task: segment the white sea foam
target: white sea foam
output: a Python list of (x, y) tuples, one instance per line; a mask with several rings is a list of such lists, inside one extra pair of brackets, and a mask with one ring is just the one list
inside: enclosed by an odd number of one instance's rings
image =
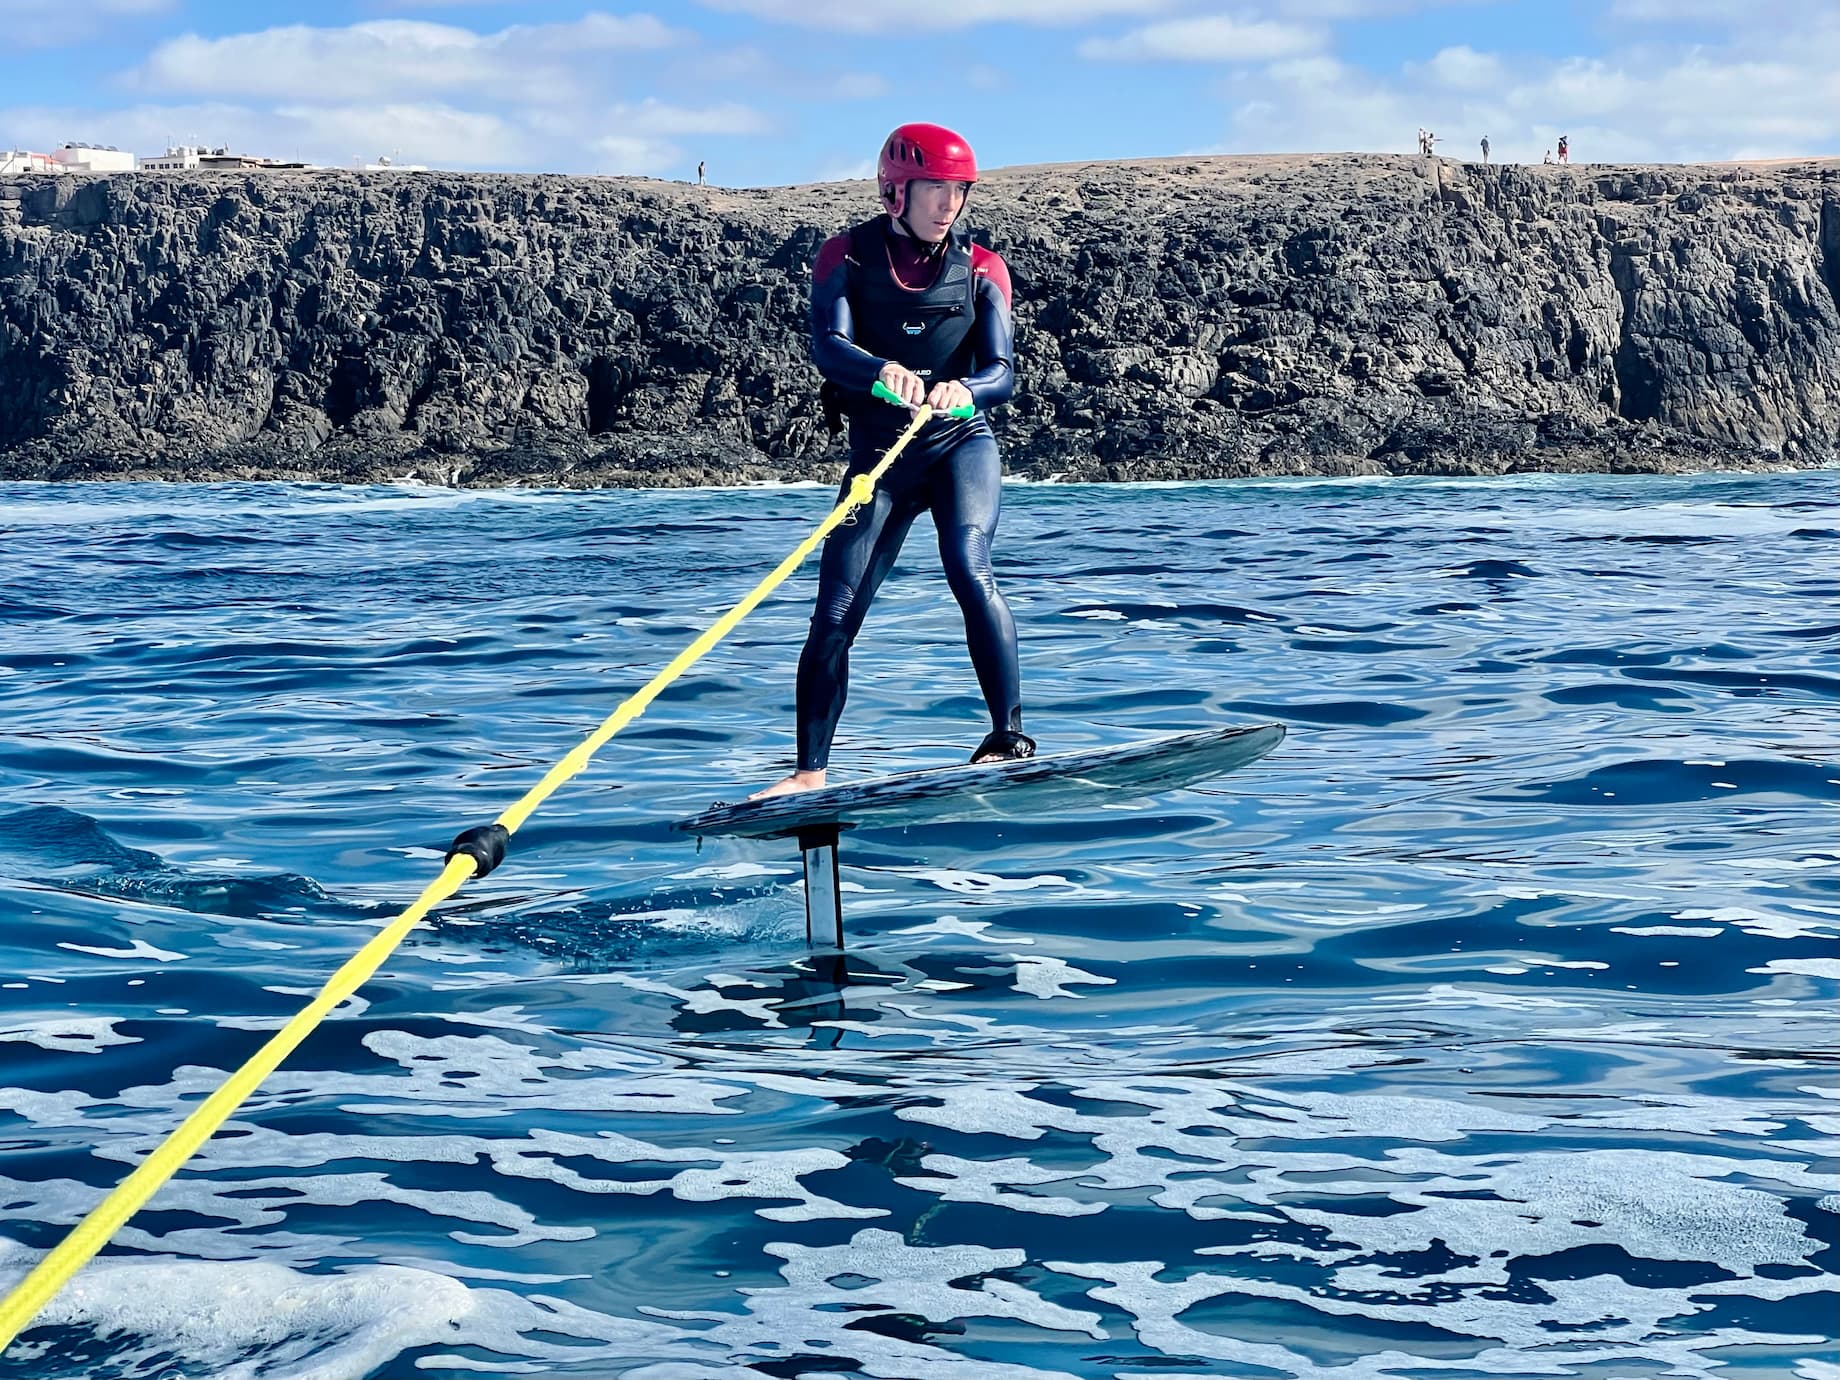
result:
[(1746, 972), (1770, 975), (1779, 974), (1790, 974), (1822, 978), (1840, 979), (1840, 959), (1810, 957), (1806, 958), (1781, 958), (1771, 960), (1763, 965), (1746, 968)]
[(698, 867), (670, 874), (673, 880), (737, 880), (756, 877), (795, 876), (799, 874), (799, 868), (784, 866), (772, 866), (750, 861), (739, 861), (728, 864)]
[(1080, 1177), (1080, 1171), (1034, 1166), (1027, 1159), (973, 1160), (937, 1154), (924, 1157), (922, 1163), (932, 1177), (899, 1178), (895, 1181), (919, 1191), (937, 1193), (944, 1201), (977, 1202), (1041, 1215), (1082, 1216), (1106, 1211), (1104, 1202), (1081, 1201), (1068, 1197), (1011, 1192), (1013, 1188), (1061, 1182)]
[(1082, 994), (1066, 990), (1076, 984), (1114, 985), (1118, 979), (1086, 972), (1061, 959), (1043, 955), (1008, 954), (1004, 956), (1016, 962), (1016, 990), (1044, 999), (1059, 997), (1079, 998)]
[(1705, 920), (1735, 926), (1748, 934), (1766, 938), (1789, 939), (1809, 938), (1830, 939), (1840, 935), (1840, 922), (1811, 904), (1778, 911), (1766, 911), (1753, 907), (1733, 906), (1688, 909), (1675, 912), (1671, 918), (1684, 921)]
[[(1501, 1291), (1515, 1260), (1610, 1244), (1647, 1260), (1705, 1262), (1727, 1273), (1732, 1296), (1788, 1298), (1827, 1286), (1807, 1263), (1818, 1244), (1784, 1208), (1785, 1196), (1834, 1194), (1787, 1144), (1753, 1157), (1596, 1148), (1540, 1149), (1550, 1132), (1598, 1137), (1619, 1129), (1776, 1140), (1781, 1123), (1750, 1102), (1682, 1096), (1505, 1105), (1482, 1091), (1435, 1097), (1329, 1091), (1161, 1072), (1084, 1078), (1066, 1070), (1054, 1102), (1032, 1078), (962, 1080), (895, 1059), (907, 1071), (902, 1119), (1025, 1143), (1056, 1135), (1055, 1157), (926, 1154), (900, 1184), (942, 1200), (1074, 1221), (1145, 1202), (1196, 1218), (1305, 1232), (1313, 1247), (1271, 1242), (1200, 1248), (1241, 1262), (1232, 1272), (1159, 1279), (1157, 1264), (1099, 1259), (1052, 1265), (1128, 1315), (1140, 1346), (1322, 1377), (1317, 1349), (1217, 1328), (1208, 1309), (1261, 1298), (1308, 1310), (1355, 1348), (1338, 1377), (1416, 1374), (1423, 1360), (1362, 1343), (1364, 1319), (1467, 1337), (1478, 1374), (1528, 1375), (1509, 1358), (1536, 1345), (1643, 1367), (1670, 1353), (1706, 1358), (1738, 1334), (1667, 1334), (1666, 1319), (1693, 1312), (1707, 1287), (1560, 1280), (1551, 1304), (1529, 1304)], [(121, 1244), (227, 1260), (259, 1248), (269, 1269), (353, 1251), (359, 1242), (305, 1230), (322, 1213), (380, 1203), (425, 1215), (476, 1248), (576, 1241), (585, 1268), (631, 1247), (616, 1238), (590, 1244), (582, 1212), (556, 1212), (553, 1194), (669, 1196), (686, 1203), (739, 1202), (766, 1219), (819, 1225), (882, 1211), (825, 1195), (823, 1178), (851, 1161), (833, 1148), (764, 1149), (540, 1129), (506, 1136), (289, 1133), (239, 1121), (162, 1194), (162, 1205), (205, 1225), (128, 1229)], [(451, 1317), (446, 1334), (427, 1337), (392, 1312), (396, 1278), (352, 1271), (378, 1288), (329, 1294), (326, 1275), (252, 1275), (297, 1317), (317, 1318), (315, 1298), (340, 1301), (338, 1320), (249, 1334), (236, 1313), (219, 1320), (228, 1357), (206, 1351), (197, 1369), (223, 1375), (256, 1356), (284, 1377), (350, 1354), (378, 1366), (408, 1347), (483, 1347), (500, 1369), (568, 1362), (629, 1375), (628, 1358), (647, 1356), (655, 1374), (742, 1374), (747, 1362), (784, 1354), (784, 1340), (858, 1358), (866, 1375), (930, 1377), (1051, 1376), (1052, 1370), (984, 1365), (945, 1346), (846, 1329), (866, 1311), (896, 1311), (938, 1323), (986, 1317), (1074, 1336), (1104, 1336), (1102, 1317), (988, 1274), (1022, 1262), (1016, 1250), (906, 1245), (895, 1233), (863, 1230), (840, 1243), (768, 1247), (786, 1261), (786, 1286), (740, 1293), (743, 1311), (662, 1312), (648, 1325), (448, 1281), (429, 1287)], [(722, 1073), (690, 1080), (659, 1052), (619, 1045), (541, 1049), (492, 1035), (432, 1036), (383, 1030), (366, 1040), (400, 1075), (281, 1071), (265, 1093), (279, 1100), (411, 1079), (434, 1095), (594, 1106), (607, 1096), (573, 1094), (576, 1084), (671, 1088), (676, 1080), (727, 1090), (698, 1099), (707, 1113), (741, 1090), (834, 1103), (886, 1094), (884, 1082), (850, 1077), (846, 1066), (875, 1056), (842, 1050), (822, 1073), (731, 1058)], [(126, 1165), (145, 1155), (151, 1120), (73, 1097), (23, 1107), (54, 1125), (93, 1115), (103, 1157)], [(95, 1199), (93, 1186), (64, 1180), (0, 1184), (9, 1217), (68, 1223)], [(425, 1187), (419, 1165), (464, 1166), (494, 1176), (494, 1192)], [(163, 1088), (128, 1090), (125, 1103), (173, 1108), (212, 1080), (200, 1069)], [(1409, 1288), (1375, 1258), (1449, 1250), (1452, 1264), (1418, 1268)], [(189, 1322), (125, 1330), (190, 1358)], [(1305, 1258), (1353, 1301), (1299, 1284), (1279, 1263)], [(723, 989), (757, 991), (757, 977), (739, 970), (711, 978)], [(518, 1205), (518, 1182), (544, 1184), (544, 1212)], [(1473, 1136), (1509, 1137), (1532, 1152), (1473, 1147)], [(523, 1282), (524, 1271), (475, 1268), (471, 1278)], [(1404, 1210), (1376, 1217), (1363, 1206), (1381, 1196)], [(1776, 1118), (1810, 1110), (1777, 1097)], [(174, 1304), (207, 1293), (188, 1284)], [(464, 1364), (440, 1353), (431, 1369)]]
[[(1566, 505), (1528, 505), (1490, 511), (1486, 525), (1493, 527), (1557, 530), (1581, 535), (1636, 536), (1728, 537), (1785, 534), (1808, 524), (1806, 516), (1756, 507), (1715, 503), (1676, 502), (1645, 504), (1634, 508)], [(1422, 515), (1420, 521), (1431, 527), (1467, 527), (1476, 525), (1475, 518), (1451, 513)]]
[(892, 869), (912, 876), (955, 894), (974, 896), (1026, 891), (1049, 890), (1068, 895), (1090, 896), (1102, 894), (1057, 874), (1043, 874), (1028, 876), (1007, 876), (964, 869), (923, 867), (908, 869)]
[[(369, 1373), (409, 1348), (453, 1341), (474, 1307), (465, 1285), (426, 1271), (376, 1265), (336, 1275), (309, 1275), (274, 1264), (244, 1261), (229, 1265), (179, 1259), (132, 1261), (98, 1260), (47, 1305), (37, 1320), (42, 1325), (76, 1326), (113, 1340), (109, 1360), (125, 1374), (137, 1374), (169, 1353), (187, 1373), (209, 1373), (217, 1380), (344, 1380)], [(21, 1361), (43, 1357), (29, 1331), (18, 1345)], [(51, 1373), (70, 1374), (59, 1364)]]
[(988, 1317), (1099, 1340), (1107, 1336), (1099, 1313), (1056, 1305), (1029, 1288), (987, 1275), (1022, 1265), (1027, 1256), (1019, 1249), (964, 1245), (912, 1246), (895, 1233), (870, 1227), (834, 1247), (770, 1241), (763, 1249), (783, 1260), (784, 1288), (745, 1291), (746, 1313), (651, 1309), (660, 1318), (709, 1323), (703, 1335), (747, 1356), (765, 1360), (783, 1349), (785, 1339), (797, 1338), (803, 1350), (859, 1357), (868, 1374), (912, 1380), (1074, 1380), (1064, 1372), (950, 1355), (932, 1346), (891, 1337), (876, 1338), (851, 1324), (877, 1312), (908, 1314), (937, 1322)]
[(86, 1109), (101, 1105), (98, 1100), (78, 1090), (42, 1091), (12, 1087), (0, 1088), (0, 1110), (10, 1111), (31, 1125), (42, 1127), (84, 1125)]
[(189, 958), (186, 954), (158, 948), (144, 940), (136, 938), (130, 948), (122, 949), (83, 945), (61, 940), (56, 947), (107, 958), (124, 959), (148, 959), (158, 961), (177, 961)]
[[(1277, 486), (1221, 488), (1209, 524), (1284, 531), (1275, 550), (1235, 538), (1235, 597), (1307, 626), (1439, 628), (1444, 661), (1268, 647), (1280, 676), (1259, 680), (1257, 628), (1210, 704), (1262, 683), (1327, 687), (1304, 698), (1401, 696), (1434, 712), (1409, 763), (1383, 725), (1294, 734), (1292, 768), (1213, 810), (1214, 827), (1113, 845), (1023, 829), (997, 872), (949, 829), (867, 844), (872, 888), (839, 991), (780, 941), (698, 922), (656, 879), (727, 891), (794, 875), (653, 850), (656, 808), (590, 791), (529, 841), (535, 851), (393, 960), (362, 1018), (332, 1024), (276, 1074), (118, 1244), (302, 1271), (276, 1298), (306, 1317), (335, 1260), (433, 1269), (428, 1298), (468, 1305), (445, 1336), (407, 1332), (354, 1355), (361, 1374), (513, 1372), (757, 1380), (848, 1358), (862, 1376), (963, 1380), (1055, 1373), (1239, 1373), (1255, 1357), (1275, 1376), (1726, 1374), (1820, 1354), (1780, 1336), (1750, 1355), (1711, 1304), (1762, 1330), (1823, 1316), (1814, 1254), (1837, 1195), (1822, 1167), (1840, 1106), (1809, 1090), (1838, 1012), (1813, 1004), (1820, 978), (1743, 967), (1827, 953), (1809, 836), (1782, 815), (1743, 828), (1625, 790), (1609, 810), (1519, 799), (1520, 788), (1613, 759), (1622, 707), (1539, 713), (1541, 689), (1617, 677), (1615, 666), (1552, 669), (1546, 651), (1595, 647), (1696, 657), (1708, 631), (1680, 622), (1682, 550), (1625, 551), (1628, 580), (1586, 576), (1570, 547), (1489, 539), (1432, 551), (1414, 525), (1427, 508), (1488, 527), (1490, 480), (1441, 505), (1406, 480), (1327, 492), (1316, 530), (1296, 525)], [(362, 686), (237, 697), (148, 727), (198, 740), (184, 821), (158, 796), (127, 802), (137, 835), (237, 859), (286, 845), (360, 902), (401, 901), (376, 873), (387, 778), (442, 817), (539, 759), (562, 714), (522, 696), (558, 684), (552, 668), (486, 656), (464, 668), (364, 667)], [(159, 910), (160, 931), (75, 924), (110, 901), (38, 891), (20, 911), (33, 940), (126, 948), (139, 933), (196, 955), (166, 986), (148, 963), (56, 952), (71, 982), (31, 988), (11, 1022), (102, 1012), (163, 1036), (78, 1059), (14, 1049), (0, 1102), (14, 1150), (0, 1213), (37, 1231), (70, 1222), (219, 1082), (246, 1039), (212, 1040), (211, 1024), (280, 1006), (252, 989), (318, 980), (301, 954), (215, 948), (211, 936), (337, 943), (313, 905), (287, 927)], [(778, 498), (740, 518), (710, 497), (520, 493), (463, 498), (497, 522), (530, 507), (570, 595), (496, 584), (441, 602), (426, 578), (473, 582), (463, 545), (382, 547), (444, 491), (192, 492), (216, 532), (278, 503), (314, 510), (289, 532), (330, 537), (346, 497), (406, 503), (406, 513), (346, 511), (366, 541), (339, 540), (332, 572), (408, 573), (404, 603), (261, 613), (322, 643), (484, 634), (524, 655), (533, 637), (611, 673), (714, 597), (701, 590), (575, 647), (576, 622), (514, 633), (498, 618), (626, 604), (631, 532), (566, 548), (568, 526), (668, 513), (702, 522), (673, 549), (731, 564), (757, 553), (723, 539), (809, 531)], [(1060, 582), (1027, 561), (1011, 577), (1051, 630), (1041, 699), (1127, 734), (1167, 715), (1166, 656), (1107, 636), (1162, 639), (1152, 621), (1055, 619), (1056, 607), (1218, 599), (1219, 540), (1146, 528), (1135, 511), (1084, 553), (1123, 567), (1152, 542), (1162, 571)], [(312, 1371), (310, 1344), (228, 1311), (197, 1357), (154, 1336), (81, 1321), (64, 1379), (133, 1355), (187, 1374)], [(1668, 757), (1724, 761), (1747, 741), (1800, 755), (1818, 733), (1811, 708), (1706, 691), (1656, 739)], [(776, 676), (799, 610), (767, 607), (768, 628), (682, 705), (712, 732), (695, 753), (729, 764)], [(889, 628), (930, 667), (963, 666), (952, 601), (919, 579), (892, 587)], [(223, 635), (246, 616), (209, 612), (223, 573), (181, 551), (172, 562), (203, 600), (145, 619), (137, 645)], [(430, 715), (327, 778), (338, 735), (292, 733), (287, 714), (352, 720), (408, 702)], [(1541, 581), (1463, 582), (1464, 610), (1427, 596), (1427, 567), (1475, 567), (1465, 551), (1523, 558)], [(118, 723), (137, 679), (173, 674), (180, 658), (155, 650), (95, 665)], [(1537, 481), (1514, 504), (1638, 501), (1636, 480)], [(885, 665), (863, 688), (925, 740), (939, 710)], [(1736, 589), (1764, 612), (1757, 636), (1825, 620), (1751, 573)], [(409, 1290), (365, 1274), (379, 1289), (317, 1335), (330, 1355)], [(1086, 499), (1043, 492), (1016, 506), (1021, 531), (1052, 534)], [(656, 909), (605, 949), (586, 900)], [(448, 750), (477, 730), (494, 734), (492, 776), (456, 768)], [(630, 759), (641, 788), (680, 770), (653, 742)], [(1351, 536), (1381, 535), (1374, 565), (1331, 567)], [(1684, 990), (1624, 989), (1683, 959)], [(1767, 648), (1784, 665), (1814, 656), (1808, 639)], [(700, 1309), (703, 1316), (643, 1321), (648, 1304)], [(92, 650), (136, 613), (105, 609)], [(1609, 961), (1610, 974), (1539, 975), (1583, 961)], [(1171, 921), (1151, 937), (1126, 907)]]
[(1708, 860), (1709, 865), (1743, 870), (1747, 872), (1762, 871), (1803, 871), (1814, 869), (1833, 868), (1840, 860), (1840, 854), (1816, 852), (1797, 858), (1770, 858), (1766, 857), (1716, 858)]
[(113, 1027), (123, 1017), (58, 1017), (43, 1019), (0, 1029), (0, 1042), (22, 1042), (55, 1051), (94, 1054), (110, 1046), (139, 1043), (139, 1038), (120, 1034)]
[[(693, 1332), (656, 1322), (609, 1317), (556, 1300), (523, 1298), (497, 1289), (472, 1289), (447, 1273), (385, 1264), (314, 1274), (265, 1261), (124, 1260), (105, 1258), (92, 1263), (42, 1310), (37, 1323), (78, 1328), (109, 1342), (109, 1363), (119, 1374), (210, 1375), (215, 1380), (350, 1380), (375, 1373), (414, 1348), (482, 1348), (502, 1358), (487, 1368), (517, 1372), (547, 1369), (522, 1362), (613, 1363), (634, 1355), (708, 1354)], [(75, 1378), (85, 1372), (68, 1368), (28, 1329), (10, 1351), (19, 1361), (42, 1364), (44, 1375)], [(15, 1279), (30, 1260), (28, 1253), (0, 1242), (0, 1278)], [(479, 1363), (447, 1352), (422, 1360), (425, 1368), (476, 1367)]]
[(1005, 945), (1030, 945), (1036, 942), (1033, 938), (1021, 935), (1004, 935), (1000, 941), (990, 933), (995, 922), (983, 920), (966, 920), (954, 915), (941, 915), (925, 923), (901, 928), (895, 932), (904, 937), (951, 937), (983, 942), (1000, 942)]

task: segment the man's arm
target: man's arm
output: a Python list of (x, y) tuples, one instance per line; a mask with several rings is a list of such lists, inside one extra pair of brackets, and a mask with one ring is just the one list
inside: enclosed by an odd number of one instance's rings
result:
[(977, 280), (974, 332), (974, 356), (978, 370), (962, 381), (970, 392), (975, 405), (982, 411), (1010, 400), (1015, 381), (1011, 289), (1008, 268), (1000, 256), (979, 246), (973, 248), (973, 270)]
[(847, 258), (850, 242), (848, 234), (832, 237), (823, 244), (815, 261), (811, 311), (812, 352), (814, 364), (825, 378), (851, 394), (867, 394), (887, 361), (872, 356), (855, 343), (853, 317), (848, 301), (849, 265)]

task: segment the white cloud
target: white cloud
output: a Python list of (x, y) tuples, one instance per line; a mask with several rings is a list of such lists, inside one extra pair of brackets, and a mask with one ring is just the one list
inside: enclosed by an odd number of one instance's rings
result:
[(127, 79), (141, 89), (198, 96), (341, 101), (389, 100), (453, 92), (503, 99), (562, 102), (583, 99), (605, 77), (601, 63), (608, 54), (656, 51), (689, 38), (646, 13), (621, 18), (593, 12), (567, 24), (513, 26), (489, 35), (454, 26), (410, 20), (382, 20), (329, 29), (297, 25), (214, 38), (190, 34), (164, 42)]
[(270, 109), (232, 103), (149, 105), (110, 111), (39, 107), (0, 108), (0, 127), (27, 147), (51, 147), (73, 136), (150, 155), (175, 142), (227, 147), (239, 152), (302, 160), (328, 167), (348, 167), (386, 152), (401, 161), (452, 169), (524, 169), (559, 172), (661, 174), (683, 164), (686, 154), (677, 139), (756, 134), (772, 127), (761, 113), (738, 103), (699, 108), (648, 101), (583, 109), (539, 107), (497, 112), (463, 109), (444, 102), (398, 102), (325, 105), (289, 103)]
[(961, 28), (994, 23), (1016, 23), (1047, 26), (1070, 26), (1098, 18), (1162, 13), (1172, 7), (1172, 0), (933, 0), (920, 8), (869, 0), (698, 0), (704, 7), (732, 13), (742, 13), (771, 22), (837, 31), (880, 32), (909, 30), (919, 23), (931, 29)]
[(974, 62), (962, 69), (959, 76), (971, 90), (990, 92), (1006, 91), (1013, 88), (1014, 82), (1009, 72), (1002, 68), (988, 63)]
[(616, 106), (607, 111), (601, 123), (644, 136), (673, 137), (692, 135), (756, 135), (769, 132), (773, 125), (765, 116), (750, 107), (732, 102), (705, 108), (686, 108), (648, 99), (635, 105)]
[(1536, 162), (1566, 133), (1576, 161), (1695, 161), (1840, 153), (1840, 18), (1806, 12), (1793, 28), (1741, 30), (1718, 49), (1648, 43), (1589, 57), (1534, 59), (1451, 48), (1389, 76), (1371, 73), (1326, 55), (1271, 63), (1221, 87), (1230, 104), (1225, 151), (1410, 150), (1414, 128), (1424, 125), (1440, 133), (1440, 153), (1474, 158), (1481, 135), (1490, 136), (1496, 161)]
[(1092, 60), (1138, 61), (1261, 62), (1311, 52), (1324, 47), (1328, 37), (1320, 29), (1260, 19), (1213, 15), (1166, 21), (1144, 26), (1112, 39), (1087, 39), (1078, 46), (1079, 55)]
[[(1023, 94), (1025, 80), (994, 67), (988, 45), (964, 46), (967, 27), (1001, 23), (1072, 26), (1072, 33), (1026, 36), (1099, 62), (1218, 63), (1222, 106), (1205, 132), (1188, 125), (1148, 135), (1167, 146), (1206, 143), (1231, 151), (1410, 150), (1415, 126), (1437, 129), (1442, 152), (1468, 158), (1486, 132), (1498, 158), (1534, 161), (1565, 132), (1578, 159), (1660, 161), (1840, 152), (1840, 12), (1831, 0), (1615, 0), (1601, 21), (1577, 29), (1573, 54), (1556, 58), (1489, 49), (1484, 0), (935, 0), (924, 16), (963, 48), (951, 87)], [(706, 151), (742, 161), (713, 140), (753, 137), (812, 115), (811, 102), (877, 102), (908, 88), (899, 75), (837, 65), (839, 49), (795, 32), (759, 33), (761, 47), (712, 45), (687, 27), (697, 16), (687, 5), (477, 31), (410, 15), (424, 0), (370, 0), (398, 17), (340, 27), (300, 25), (215, 37), (190, 34), (161, 43), (122, 80), (145, 104), (126, 109), (0, 109), (0, 139), (45, 148), (70, 137), (155, 153), (169, 142), (200, 142), (341, 166), (385, 151), (434, 166), (679, 174)], [(1384, 71), (1338, 37), (1336, 19), (1425, 9), (1475, 3), (1478, 13)], [(865, 0), (703, 0), (704, 5), (790, 25), (891, 32), (914, 21), (916, 12)], [(175, 0), (0, 0), (0, 25), (74, 27), (169, 10)], [(805, 166), (827, 163), (827, 177), (867, 171), (839, 132)], [(1043, 119), (1060, 120), (1043, 92)], [(854, 126), (866, 107), (843, 107)], [(1077, 104), (1075, 89), (1052, 99)]]
[(595, 172), (615, 175), (639, 175), (654, 174), (676, 162), (682, 151), (668, 142), (629, 135), (604, 135), (591, 140), (589, 147), (597, 154)]
[(268, 148), (239, 145), (254, 152), (288, 151), (326, 166), (348, 165), (350, 160), (388, 153), (403, 162), (445, 167), (504, 167), (528, 152), (528, 138), (513, 122), (495, 114), (457, 109), (447, 105), (394, 103), (380, 106), (286, 106), (267, 114), (249, 111), (255, 139), (266, 125), (273, 129)]
[[(1238, 96), (1230, 117), (1230, 151), (1296, 152), (1411, 147), (1408, 131), (1425, 122), (1422, 113), (1415, 119), (1403, 97), (1329, 55), (1275, 62), (1255, 76), (1232, 85)], [(1400, 131), (1400, 143), (1387, 137), (1394, 130)]]
[(1268, 8), (1286, 17), (1326, 20), (1381, 17), (1436, 9), (1489, 4), (1492, 0), (1270, 0)]
[[(623, 17), (592, 13), (566, 23), (514, 25), (486, 33), (402, 17), (331, 28), (296, 25), (215, 37), (188, 34), (160, 44), (118, 83), (151, 99), (128, 108), (19, 108), (0, 111), (7, 139), (45, 147), (73, 137), (154, 154), (173, 143), (195, 143), (340, 167), (388, 153), (400, 160), (439, 167), (658, 174), (695, 163), (707, 140), (756, 138), (778, 127), (760, 107), (734, 98), (738, 75), (774, 99), (862, 101), (886, 95), (890, 84), (876, 72), (799, 71), (747, 47), (704, 50), (694, 34), (645, 13)], [(702, 93), (714, 99), (636, 99), (623, 94), (632, 88)]]
[(173, 9), (177, 0), (0, 0), (0, 38), (8, 48), (60, 47), (81, 43), (115, 20), (163, 14)]
[(1733, 24), (1761, 17), (1758, 12), (1766, 7), (1766, 0), (1615, 0), (1609, 9), (1612, 17), (1643, 22), (1679, 23), (1693, 21)]
[(818, 182), (835, 182), (851, 180), (869, 180), (875, 176), (876, 168), (875, 160), (871, 158), (851, 159), (840, 158), (822, 165), (812, 180)]
[(863, 72), (842, 74), (831, 82), (827, 93), (832, 100), (851, 101), (876, 99), (890, 94), (892, 88), (890, 82), (879, 73)]
[(828, 65), (825, 53), (807, 51), (773, 56), (752, 44), (718, 48), (691, 47), (678, 50), (674, 59), (662, 65), (649, 65), (646, 75), (655, 88), (678, 91), (694, 88), (730, 88), (745, 84), (759, 94), (797, 102), (849, 102), (883, 98), (892, 92), (893, 85), (885, 75), (871, 70), (839, 71)]
[(1508, 77), (1501, 59), (1492, 54), (1481, 53), (1464, 44), (1441, 49), (1421, 69), (1410, 65), (1406, 69), (1409, 74), (1421, 72), (1432, 83), (1456, 90), (1473, 91), (1499, 87)]
[(229, 147), (234, 151), (342, 167), (386, 153), (400, 153), (402, 161), (454, 168), (507, 166), (530, 152), (530, 139), (504, 118), (440, 105), (394, 104), (327, 108), (292, 105), (269, 110), (215, 102), (177, 105), (145, 105), (109, 111), (46, 107), (20, 107), (0, 110), (0, 126), (23, 136), (28, 147), (48, 147), (70, 136), (116, 145), (147, 157), (174, 143)]
[(765, 52), (753, 46), (739, 46), (719, 50), (700, 48), (682, 57), (670, 69), (670, 79), (708, 83), (771, 82), (782, 69)]

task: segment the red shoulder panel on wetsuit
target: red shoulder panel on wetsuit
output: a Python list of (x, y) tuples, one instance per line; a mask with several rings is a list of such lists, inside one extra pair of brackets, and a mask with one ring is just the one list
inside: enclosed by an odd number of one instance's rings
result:
[(850, 237), (847, 232), (827, 239), (821, 247), (815, 259), (813, 273), (814, 283), (821, 284), (844, 262), (850, 247)]
[(987, 278), (1001, 293), (1006, 307), (1013, 307), (1013, 294), (1007, 265), (999, 254), (982, 246), (972, 245), (972, 265), (974, 273)]

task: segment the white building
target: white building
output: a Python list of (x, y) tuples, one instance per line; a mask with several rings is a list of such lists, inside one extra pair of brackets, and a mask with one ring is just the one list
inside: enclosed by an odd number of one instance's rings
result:
[(141, 171), (198, 171), (211, 172), (304, 170), (313, 166), (302, 162), (280, 160), (262, 156), (232, 153), (227, 147), (176, 146), (168, 148), (163, 156), (142, 159), (139, 164)]
[(201, 160), (209, 151), (201, 147), (191, 146), (168, 147), (163, 156), (140, 159), (141, 171), (181, 171), (197, 169)]
[(84, 143), (66, 143), (49, 156), (67, 171), (95, 173), (130, 172), (136, 169), (135, 155), (112, 146), (100, 146)]
[(391, 155), (380, 155), (375, 161), (362, 164), (359, 170), (368, 171), (425, 172), (430, 170), (428, 165), (396, 163)]
[(0, 150), (0, 176), (14, 175), (23, 173), (42, 174), (60, 174), (67, 170), (49, 155), (22, 150)]

